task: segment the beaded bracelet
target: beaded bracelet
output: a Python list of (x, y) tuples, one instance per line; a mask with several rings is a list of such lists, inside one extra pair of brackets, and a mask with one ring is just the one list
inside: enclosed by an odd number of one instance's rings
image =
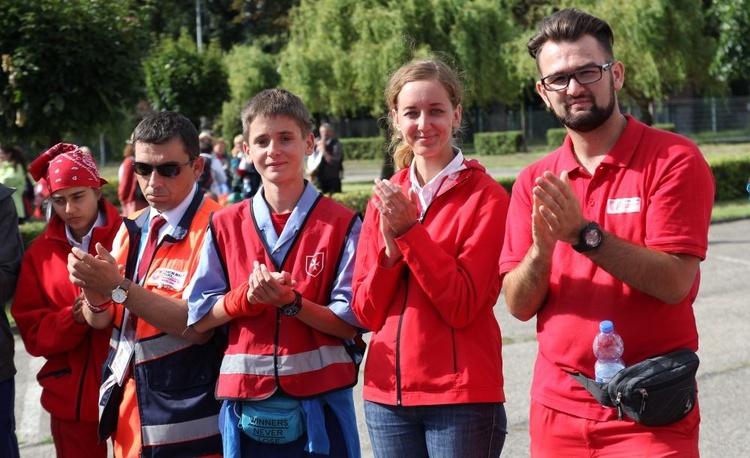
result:
[(92, 313), (101, 313), (105, 311), (110, 308), (113, 304), (113, 301), (111, 300), (97, 306), (91, 304), (88, 300), (89, 299), (83, 298), (85, 304)]

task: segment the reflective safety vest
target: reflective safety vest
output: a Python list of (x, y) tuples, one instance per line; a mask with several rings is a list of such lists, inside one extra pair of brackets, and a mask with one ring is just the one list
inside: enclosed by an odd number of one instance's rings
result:
[[(132, 376), (136, 383), (136, 395), (141, 422), (142, 457), (191, 457), (222, 453), (222, 447), (218, 424), (219, 403), (213, 395), (224, 344), (223, 338), (217, 335), (203, 345), (197, 345), (180, 337), (167, 334), (139, 318), (136, 326)], [(179, 298), (197, 267), (201, 245), (207, 228), (210, 213), (223, 207), (214, 201), (203, 197), (203, 192), (197, 189), (188, 209), (173, 233), (162, 238), (147, 274), (144, 287), (160, 295)], [(143, 212), (131, 220), (126, 218), (119, 234), (121, 248), (117, 255), (118, 263), (126, 265), (126, 276), (132, 279), (135, 271), (141, 230), (147, 219), (147, 212)], [(123, 388), (115, 384), (101, 394), (99, 434), (102, 439), (108, 438), (116, 429)], [(110, 365), (114, 358), (123, 325), (124, 307), (116, 306), (109, 356), (104, 368), (103, 381), (113, 376)]]
[[(230, 322), (228, 334), (229, 344), (222, 363), (217, 388), (217, 399), (263, 399), (270, 396), (278, 389), (291, 397), (308, 398), (356, 385), (358, 369), (348, 347), (342, 339), (317, 331), (296, 318), (283, 315), (277, 308), (269, 305), (259, 315), (236, 318)], [(320, 196), (314, 203), (283, 262), (277, 266), (269, 254), (272, 248), (268, 247), (258, 232), (250, 200), (216, 213), (212, 216), (210, 225), (218, 253), (223, 262), (226, 276), (231, 290), (248, 280), (255, 259), (265, 264), (272, 270), (289, 272), (297, 283), (296, 288), (303, 297), (317, 304), (326, 305), (330, 302), (332, 289), (347, 238), (356, 219), (354, 212), (329, 198)]]

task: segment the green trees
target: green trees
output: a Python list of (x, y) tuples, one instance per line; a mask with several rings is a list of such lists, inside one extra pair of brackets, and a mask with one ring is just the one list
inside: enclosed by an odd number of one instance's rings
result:
[[(508, 0), (501, 2), (486, 0), (321, 0), (304, 0), (290, 14), (290, 38), (288, 46), (281, 52), (281, 70), (282, 84), (301, 95), (312, 111), (340, 116), (364, 111), (375, 116), (383, 114), (382, 90), (389, 73), (405, 61), (420, 56), (438, 55), (465, 73), (469, 98), (467, 106), (487, 107), (497, 102), (516, 107), (530, 93), (537, 78), (536, 68), (525, 47), (526, 42), (535, 32), (539, 20), (557, 8), (575, 6), (607, 20), (615, 31), (615, 56), (626, 63), (626, 85), (621, 95), (623, 100), (639, 109), (644, 120), (651, 123), (653, 101), (685, 89), (697, 94), (714, 94), (721, 91), (723, 85), (707, 72), (717, 47), (706, 22), (706, 9), (699, 0), (634, 0), (627, 2), (616, 0), (582, 0), (557, 2), (540, 0)], [(724, 6), (721, 14), (742, 23), (749, 13)], [(726, 48), (741, 37), (725, 33)]]
[(104, 124), (117, 122), (120, 107), (133, 106), (139, 92), (140, 70), (139, 59), (146, 37), (143, 25), (144, 17), (131, 0), (112, 2), (104, 0), (3, 0), (3, 12), (0, 16), (0, 51), (2, 55), (2, 71), (0, 75), (0, 135), (6, 138), (52, 144), (60, 140), (64, 134), (71, 131), (92, 133)]
[(250, 45), (237, 45), (223, 58), (228, 72), (228, 81), (231, 92), (231, 99), (222, 105), (221, 117), (214, 130), (222, 133), (223, 137), (229, 141), (233, 136), (242, 132), (240, 113), (244, 102), (263, 89), (276, 87), (279, 83), (280, 77), (277, 71), (278, 59), (277, 55), (263, 52), (260, 46)]
[(189, 118), (196, 126), (200, 126), (201, 116), (212, 118), (221, 112), (222, 103), (229, 99), (230, 93), (226, 70), (223, 64), (220, 51), (211, 45), (202, 52), (198, 52), (192, 39), (184, 30), (178, 39), (164, 38), (153, 47), (148, 57), (143, 63), (147, 93), (152, 108), (158, 111), (166, 110), (177, 111)]
[(614, 56), (626, 66), (625, 86), (620, 97), (640, 109), (642, 121), (652, 125), (653, 102), (688, 88), (700, 95), (720, 90), (707, 71), (716, 48), (714, 39), (706, 35), (704, 11), (699, 1), (667, 0), (633, 0), (627, 3), (615, 0), (587, 1), (582, 8), (607, 20), (612, 27), (615, 37)]
[(750, 0), (715, 0), (710, 11), (711, 17), (717, 24), (719, 37), (717, 51), (714, 57), (711, 70), (713, 74), (723, 81), (750, 80), (750, 32)]
[(195, 0), (4, 0), (0, 23), (0, 136), (10, 140), (54, 142), (71, 133), (81, 136), (106, 131), (107, 124), (122, 127), (144, 114), (136, 106), (182, 111), (197, 123), (199, 117), (218, 122), (212, 127), (227, 136), (239, 131), (239, 113), (242, 103), (261, 89), (281, 85), (300, 95), (314, 114), (323, 117), (381, 117), (385, 109), (382, 93), (389, 74), (410, 58), (438, 56), (463, 72), (467, 91), (466, 108), (483, 108), (498, 103), (521, 108), (535, 98), (532, 85), (539, 75), (524, 46), (542, 17), (561, 7), (574, 6), (606, 19), (615, 31), (615, 56), (626, 64), (626, 83), (620, 100), (639, 109), (645, 121), (649, 122), (652, 102), (681, 91), (701, 95), (720, 94), (730, 81), (747, 81), (750, 68), (750, 0), (633, 0), (626, 2), (618, 0), (310, 0), (202, 0), (204, 42), (213, 42), (200, 54), (192, 37), (195, 26)]
[(281, 52), (281, 73), (283, 85), (301, 95), (312, 111), (340, 116), (364, 111), (375, 116), (383, 114), (382, 92), (390, 72), (409, 59), (437, 55), (464, 71), (468, 82), (469, 94), (477, 104), (485, 106), (497, 101), (514, 102), (518, 100), (518, 91), (512, 82), (516, 77), (505, 46), (513, 37), (513, 27), (496, 2), (488, 0), (433, 0), (426, 3), (419, 0), (332, 0), (304, 1), (290, 13), (290, 38), (288, 46)]

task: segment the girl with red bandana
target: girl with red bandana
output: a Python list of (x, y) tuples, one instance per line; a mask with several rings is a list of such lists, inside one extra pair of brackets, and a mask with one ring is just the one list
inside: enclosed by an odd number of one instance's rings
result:
[(91, 157), (72, 144), (60, 143), (49, 149), (31, 164), (29, 171), (35, 180), (45, 179), (48, 187), (52, 215), (44, 232), (31, 244), (23, 259), (15, 297), (11, 310), (28, 353), (48, 359), (36, 377), (42, 387), (41, 404), (51, 414), (51, 430), (58, 457), (107, 457), (106, 443), (99, 443), (97, 431), (99, 386), (101, 382), (101, 367), (107, 356), (110, 329), (95, 330), (86, 323), (81, 308), (87, 306), (80, 289), (68, 281), (67, 256), (73, 246), (94, 254), (97, 241), (109, 249), (122, 220), (116, 207), (102, 198), (101, 186), (107, 182), (100, 178), (96, 165)]

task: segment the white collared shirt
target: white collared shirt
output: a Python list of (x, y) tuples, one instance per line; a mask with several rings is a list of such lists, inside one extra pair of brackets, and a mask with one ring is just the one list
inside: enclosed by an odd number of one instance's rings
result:
[(149, 219), (144, 223), (144, 227), (141, 238), (142, 242), (139, 248), (139, 259), (145, 246), (145, 242), (148, 237), (148, 229), (152, 219), (156, 216), (161, 215), (167, 222), (160, 228), (158, 242), (167, 234), (172, 234), (174, 230), (178, 225), (191, 203), (193, 199), (195, 191), (195, 187), (188, 195), (181, 203), (174, 208), (160, 213), (153, 207), (149, 207)]
[(424, 213), (434, 199), (451, 186), (444, 186), (444, 181), (454, 181), (458, 178), (459, 172), (465, 169), (464, 158), (460, 149), (454, 148), (457, 153), (455, 157), (439, 173), (423, 186), (420, 186), (416, 173), (416, 166), (413, 160), (410, 168), (410, 177), (411, 187), (415, 192), (419, 198), (421, 206), (421, 212)]

